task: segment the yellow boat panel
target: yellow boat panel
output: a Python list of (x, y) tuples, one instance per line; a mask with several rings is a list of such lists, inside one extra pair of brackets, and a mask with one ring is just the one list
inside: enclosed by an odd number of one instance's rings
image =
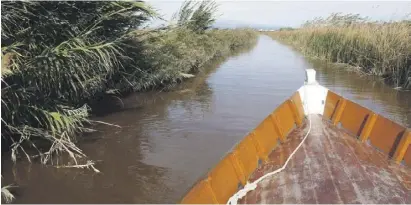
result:
[(297, 92), (293, 94), (291, 98), (290, 98), (296, 109), (296, 113), (298, 124), (301, 125), (304, 119), (304, 110), (303, 106), (299, 92)]
[(406, 151), (403, 159), (405, 164), (410, 166), (411, 168), (411, 150), (410, 146), (408, 146), (407, 151)]
[(281, 135), (285, 138), (291, 131), (295, 126), (295, 120), (293, 116), (293, 112), (291, 108), (289, 103), (285, 102), (284, 102), (274, 111), (273, 115), (278, 126), (281, 131)]
[(335, 114), (336, 109), (340, 101), (341, 97), (341, 96), (338, 95), (331, 91), (328, 91), (325, 104), (323, 116), (325, 118), (323, 119), (332, 120)]
[(243, 185), (245, 185), (247, 181), (258, 165), (258, 159), (259, 159), (257, 151), (254, 143), (252, 138), (251, 134), (247, 136), (234, 148), (233, 152), (235, 155), (239, 165), (242, 174), (240, 180)]
[(252, 136), (258, 145), (257, 150), (261, 159), (266, 159), (267, 157), (276, 146), (279, 137), (279, 133), (276, 131), (273, 119), (269, 116), (262, 121), (253, 132), (253, 136)]
[(206, 179), (198, 182), (186, 195), (181, 202), (183, 204), (214, 204), (218, 203), (210, 186), (209, 181), (210, 180)]
[[(411, 129), (409, 129), (405, 131), (401, 140), (394, 156), (395, 160), (398, 162), (403, 162), (410, 167), (411, 167)], [(411, 179), (411, 176), (410, 177)]]
[(385, 153), (390, 155), (394, 154), (396, 148), (395, 143), (397, 140), (397, 145), (405, 130), (405, 128), (398, 124), (382, 116), (378, 116), (374, 126), (372, 130), (371, 131), (369, 138), (372, 145), (376, 147)]
[(220, 161), (214, 169), (210, 171), (209, 175), (211, 187), (216, 197), (217, 201), (221, 204), (225, 204), (228, 200), (237, 190), (240, 182), (240, 178), (237, 173), (236, 169), (233, 163), (233, 158), (232, 153), (230, 153)]
[(346, 104), (341, 117), (340, 121), (339, 121), (343, 127), (356, 137), (360, 136), (361, 132), (365, 125), (366, 121), (372, 113), (371, 111), (351, 101), (347, 100)]

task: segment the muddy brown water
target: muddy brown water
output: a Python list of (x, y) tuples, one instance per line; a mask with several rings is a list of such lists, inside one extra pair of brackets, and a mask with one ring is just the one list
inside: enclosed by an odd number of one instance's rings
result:
[(298, 53), (266, 36), (261, 36), (256, 46), (251, 50), (210, 66), (209, 72), (189, 81), (172, 92), (152, 92), (136, 94), (123, 99), (124, 109), (95, 119), (119, 125), (123, 128), (98, 126), (98, 131), (82, 141), (79, 145), (90, 158), (98, 162), (96, 166), (102, 173), (96, 174), (86, 169), (58, 169), (20, 161), (13, 167), (9, 159), (2, 160), (2, 185), (12, 183), (18, 187), (12, 189), (16, 196), (15, 203), (177, 203), (184, 194), (200, 176), (204, 175), (229, 150), (263, 119), (303, 84), (305, 68), (313, 68), (317, 70), (317, 79), (323, 85), (340, 94), (406, 126), (411, 127), (411, 92), (393, 90), (380, 82), (369, 77), (362, 77), (341, 67), (319, 61), (307, 60)]

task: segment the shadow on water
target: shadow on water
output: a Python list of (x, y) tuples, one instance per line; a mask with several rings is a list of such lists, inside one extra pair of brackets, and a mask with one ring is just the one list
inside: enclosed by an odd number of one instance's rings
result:
[(79, 146), (91, 159), (99, 161), (96, 167), (103, 173), (94, 175), (90, 170), (46, 168), (38, 164), (31, 165), (23, 161), (16, 164), (14, 169), (4, 169), (12, 166), (9, 160), (3, 161), (3, 184), (13, 183), (18, 185), (16, 203), (176, 203), (198, 178), (207, 172), (229, 150), (263, 119), (303, 84), (305, 69), (314, 67), (317, 71), (320, 83), (360, 103), (402, 123), (410, 125), (410, 95), (388, 89), (379, 83), (372, 83), (356, 75), (320, 62), (307, 61), (298, 53), (266, 36), (261, 36), (255, 48), (249, 51), (230, 58), (222, 62), (216, 60), (206, 71), (169, 92), (158, 92), (136, 93), (122, 100), (124, 109), (94, 119), (118, 125), (122, 127), (98, 126), (99, 131), (89, 136), (92, 140), (83, 141)]
[[(139, 93), (129, 94), (127, 96), (120, 98), (114, 95), (110, 95), (108, 94), (101, 97), (101, 100), (94, 103), (92, 108), (94, 116), (103, 117), (115, 112), (126, 112), (143, 108), (140, 104), (150, 105), (158, 98), (171, 100), (183, 97), (188, 97), (192, 95), (206, 95), (205, 91), (211, 93), (211, 89), (203, 87), (208, 85), (205, 81), (210, 74), (216, 71), (220, 64), (227, 60), (228, 56), (219, 56), (202, 66), (199, 73), (195, 74), (195, 78), (186, 79), (183, 83), (177, 85), (168, 90), (163, 90), (157, 91), (157, 90)], [(232, 58), (252, 50), (255, 44), (250, 45), (236, 50), (228, 57)], [(177, 95), (173, 95), (173, 91), (178, 93)]]

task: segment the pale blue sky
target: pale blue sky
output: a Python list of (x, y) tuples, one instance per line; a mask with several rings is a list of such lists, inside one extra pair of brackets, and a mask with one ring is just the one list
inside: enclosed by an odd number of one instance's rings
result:
[[(218, 21), (255, 25), (290, 26), (297, 27), (306, 21), (318, 16), (327, 16), (333, 12), (352, 13), (358, 13), (363, 16), (367, 16), (374, 20), (400, 20), (406, 18), (407, 14), (411, 14), (411, 1), (394, 2), (388, 1), (383, 2), (373, 1), (244, 1), (246, 0), (236, 1), (218, 0), (220, 17)], [(150, 0), (149, 3), (155, 8), (159, 10), (159, 13), (163, 14), (166, 19), (170, 19), (173, 13), (178, 10), (182, 2), (179, 0)]]

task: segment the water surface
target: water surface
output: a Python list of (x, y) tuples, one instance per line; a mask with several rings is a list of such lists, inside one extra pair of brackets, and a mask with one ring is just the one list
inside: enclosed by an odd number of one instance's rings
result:
[(125, 109), (95, 119), (119, 125), (123, 128), (99, 126), (99, 131), (80, 143), (80, 146), (91, 159), (98, 161), (97, 167), (102, 173), (96, 174), (89, 170), (48, 168), (35, 164), (29, 165), (25, 162), (18, 162), (12, 171), (9, 159), (4, 161), (2, 171), (5, 183), (13, 183), (19, 186), (16, 190), (16, 203), (176, 203), (198, 178), (203, 175), (248, 132), (303, 84), (305, 68), (316, 68), (318, 81), (325, 86), (402, 124), (411, 127), (411, 93), (396, 91), (368, 78), (360, 77), (356, 74), (323, 62), (305, 60), (300, 54), (266, 36), (261, 36), (255, 48), (250, 51), (231, 58), (217, 65), (211, 65), (208, 73), (194, 79), (172, 92), (151, 92), (132, 95), (123, 100)]

